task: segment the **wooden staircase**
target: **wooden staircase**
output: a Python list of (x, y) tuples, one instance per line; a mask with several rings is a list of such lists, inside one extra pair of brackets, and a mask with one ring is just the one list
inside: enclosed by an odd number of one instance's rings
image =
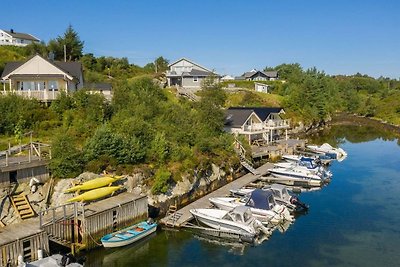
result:
[(235, 138), (235, 142), (234, 144), (236, 153), (237, 153), (240, 159), (240, 164), (254, 175), (258, 176), (261, 175), (252, 165), (252, 163), (248, 160), (246, 158), (246, 151), (242, 144), (241, 143), (237, 138)]
[(35, 213), (30, 204), (25, 194), (22, 193), (22, 194), (10, 196), (10, 199), (13, 206), (16, 212), (17, 212), (21, 219), (25, 219), (30, 218), (35, 216)]
[(261, 173), (256, 170), (247, 160), (242, 160), (242, 158), (240, 162), (243, 167), (244, 167), (254, 175), (259, 176), (257, 175), (261, 175)]

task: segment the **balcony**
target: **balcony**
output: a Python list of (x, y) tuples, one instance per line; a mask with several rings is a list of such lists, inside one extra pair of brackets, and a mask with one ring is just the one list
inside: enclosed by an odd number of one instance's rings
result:
[(265, 124), (265, 129), (280, 129), (289, 128), (290, 126), (290, 120), (268, 120)]
[(264, 128), (262, 123), (253, 123), (255, 124), (248, 125), (244, 125), (242, 128), (243, 131), (246, 132), (261, 132), (265, 129)]
[(40, 91), (34, 90), (17, 90), (15, 91), (0, 91), (1, 94), (5, 95), (9, 94), (13, 94), (28, 98), (35, 99), (36, 99), (42, 102), (48, 102), (52, 101), (56, 99), (60, 93), (59, 91), (55, 91), (41, 90)]

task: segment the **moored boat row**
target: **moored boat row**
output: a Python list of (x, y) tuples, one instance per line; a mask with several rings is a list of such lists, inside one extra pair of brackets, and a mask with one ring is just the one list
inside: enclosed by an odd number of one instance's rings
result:
[[(294, 222), (294, 214), (303, 211), (308, 211), (309, 206), (299, 200), (299, 197), (295, 194), (285, 185), (278, 183), (280, 182), (290, 181), (292, 185), (300, 184), (309, 187), (320, 187), (331, 179), (332, 173), (328, 169), (327, 164), (335, 159), (339, 161), (343, 160), (348, 154), (341, 149), (335, 149), (328, 145), (323, 145), (313, 157), (290, 155), (283, 156), (284, 162), (276, 163), (274, 167), (268, 170), (277, 183), (265, 185), (260, 188), (239, 188), (230, 190), (231, 196), (225, 196), (208, 198), (215, 208), (195, 209), (189, 211), (199, 223), (216, 230), (234, 232), (238, 234), (243, 233), (254, 236), (263, 235), (270, 235), (274, 229), (282, 229), (286, 230), (290, 224)], [(326, 149), (325, 155), (321, 153), (322, 149)], [(301, 192), (303, 190), (296, 188), (297, 192)], [(330, 155), (335, 153), (335, 157)]]

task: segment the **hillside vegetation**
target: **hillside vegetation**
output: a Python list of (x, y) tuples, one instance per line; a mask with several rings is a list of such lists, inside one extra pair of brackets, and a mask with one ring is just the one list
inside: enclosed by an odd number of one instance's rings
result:
[[(91, 95), (82, 90), (70, 95), (63, 94), (48, 107), (41, 104), (34, 100), (24, 99), (14, 95), (0, 95), (0, 149), (5, 149), (10, 141), (15, 144), (26, 141), (25, 133), (33, 130), (35, 140), (52, 143), (52, 160), (50, 166), (53, 175), (57, 177), (73, 177), (85, 170), (100, 172), (104, 170), (122, 173), (129, 172), (138, 167), (154, 175), (152, 182), (154, 193), (165, 192), (170, 183), (180, 180), (182, 176), (202, 175), (213, 162), (228, 170), (238, 162), (232, 147), (233, 137), (223, 132), (224, 120), (223, 107), (238, 106), (283, 106), (292, 121), (318, 125), (328, 119), (336, 112), (348, 112), (381, 119), (400, 125), (400, 85), (399, 81), (382, 77), (378, 79), (359, 74), (348, 76), (330, 76), (316, 69), (303, 70), (299, 64), (283, 64), (267, 70), (278, 70), (282, 81), (267, 82), (270, 86), (270, 94), (259, 93), (254, 91), (252, 82), (242, 81), (236, 85), (245, 89), (228, 93), (221, 89), (224, 84), (213, 84), (210, 80), (205, 83), (198, 102), (192, 102), (175, 96), (173, 90), (162, 89), (155, 81), (167, 67), (168, 61), (161, 57), (143, 67), (128, 63), (128, 58), (96, 57), (92, 54), (82, 54), (83, 44), (70, 26), (64, 34), (46, 44), (36, 44), (21, 48), (0, 46), (0, 72), (4, 67), (5, 62), (25, 59), (37, 53), (47, 57), (51, 51), (58, 60), (62, 55), (59, 50), (65, 43), (70, 51), (76, 51), (67, 60), (80, 60), (83, 65), (86, 82), (112, 82), (114, 94), (112, 102), (108, 102), (100, 95)], [(79, 52), (71, 47), (80, 48)]]

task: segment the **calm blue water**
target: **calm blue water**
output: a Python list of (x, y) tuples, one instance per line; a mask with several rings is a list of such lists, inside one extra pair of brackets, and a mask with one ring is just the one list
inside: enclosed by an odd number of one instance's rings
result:
[(334, 176), (330, 184), (318, 191), (300, 194), (300, 199), (309, 204), (311, 208), (308, 214), (300, 216), (285, 233), (275, 231), (270, 239), (257, 246), (243, 246), (239, 244), (222, 244), (197, 238), (188, 232), (158, 231), (155, 235), (141, 243), (126, 248), (109, 250), (99, 249), (88, 254), (87, 265), (94, 266), (262, 266), (400, 266), (400, 147), (397, 140), (381, 139), (378, 134), (364, 138), (355, 138), (350, 126), (338, 136), (324, 136), (326, 141), (338, 142), (348, 153), (348, 158), (341, 163), (335, 162), (331, 167)]

